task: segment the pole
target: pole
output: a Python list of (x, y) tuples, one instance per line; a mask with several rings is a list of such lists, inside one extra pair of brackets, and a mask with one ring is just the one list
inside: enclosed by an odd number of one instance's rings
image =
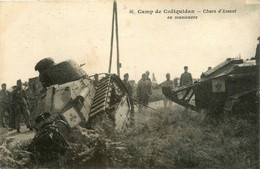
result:
[(118, 29), (118, 25), (117, 8), (117, 4), (115, 0), (113, 3), (113, 11), (112, 24), (111, 41), (110, 55), (109, 66), (108, 72), (111, 73), (112, 60), (113, 50), (113, 45), (114, 29), (114, 25), (115, 27), (116, 35), (116, 39), (117, 55), (117, 74), (120, 78), (120, 68), (121, 66), (119, 58), (119, 40)]
[(116, 36), (117, 50), (117, 73), (120, 78), (120, 69), (121, 65), (119, 59), (119, 41), (118, 28), (118, 24), (117, 9), (117, 4), (115, 0), (114, 2), (114, 6), (115, 6), (114, 10), (115, 16), (115, 20), (116, 32)]
[(113, 7), (112, 21), (112, 25), (111, 40), (111, 44), (110, 53), (109, 68), (108, 72), (111, 73), (112, 58), (113, 50), (113, 43), (114, 29), (114, 16), (115, 4), (114, 2)]

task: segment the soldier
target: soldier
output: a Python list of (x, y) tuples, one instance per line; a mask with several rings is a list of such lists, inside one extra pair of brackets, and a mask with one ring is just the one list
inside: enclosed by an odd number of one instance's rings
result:
[[(129, 96), (132, 97), (133, 91), (133, 89), (128, 80), (129, 78), (129, 74), (127, 73), (123, 75), (125, 76), (124, 77), (123, 82), (125, 85), (129, 93)], [(134, 115), (134, 113), (133, 115), (134, 111), (134, 107), (132, 99), (130, 99), (131, 109), (131, 116), (133, 119)]]
[(173, 82), (174, 84), (174, 88), (178, 87), (178, 78), (174, 78)]
[(151, 79), (149, 77), (150, 72), (148, 71), (146, 71), (147, 81), (148, 79), (151, 83)]
[(6, 89), (6, 84), (4, 83), (0, 86), (2, 86), (2, 90), (0, 92), (0, 99), (1, 97), (0, 104), (0, 125), (1, 125), (0, 127), (4, 127), (4, 128), (8, 126), (6, 126), (7, 120), (7, 118), (6, 118), (8, 115), (9, 122), (9, 126), (10, 128), (14, 128), (13, 117), (10, 105), (10, 98), (11, 98), (10, 94)]
[(94, 76), (94, 84), (96, 87), (99, 83), (99, 76), (100, 75), (96, 74)]
[(142, 79), (138, 82), (137, 92), (137, 96), (141, 105), (140, 104), (140, 109), (139, 109), (140, 111), (143, 107), (144, 106), (146, 107), (148, 104), (149, 97), (152, 93), (151, 87), (151, 83), (148, 79), (147, 81), (147, 75), (146, 73), (142, 75)]
[(128, 80), (129, 78), (129, 74), (128, 73), (124, 74), (123, 84), (124, 83), (126, 87), (129, 92), (130, 98), (132, 96), (133, 92), (132, 86), (130, 84)]
[(29, 102), (28, 107), (28, 109), (30, 113), (30, 117), (32, 119), (30, 120), (35, 119), (36, 111), (35, 113), (37, 106), (38, 100), (37, 96), (38, 98), (37, 94), (38, 94), (36, 90), (36, 86), (31, 82), (30, 84), (30, 81), (28, 85), (30, 86), (25, 90), (26, 92), (26, 96), (27, 94)]
[(191, 73), (188, 72), (188, 68), (186, 65), (184, 68), (185, 72), (181, 74), (180, 81), (180, 86), (184, 86), (187, 85), (192, 84), (192, 77)]
[(258, 45), (257, 45), (255, 58), (256, 60), (256, 64), (259, 65), (260, 49), (260, 35), (257, 40), (259, 41)]
[[(168, 72), (166, 75), (166, 82), (165, 80), (162, 84), (163, 87), (166, 87), (170, 89), (173, 89), (173, 82), (174, 81), (170, 80), (170, 75)], [(166, 108), (168, 101), (170, 106), (172, 103), (170, 100), (165, 97), (164, 102), (164, 108), (165, 106)]]
[(21, 115), (23, 115), (25, 120), (25, 122), (27, 126), (31, 131), (32, 129), (32, 128), (30, 124), (29, 117), (29, 112), (27, 111), (27, 107), (29, 103), (28, 98), (23, 88), (22, 87), (22, 81), (20, 80), (17, 81), (17, 86), (15, 90), (13, 91), (12, 95), (12, 99), (14, 104), (15, 116), (15, 126), (17, 130), (17, 133), (20, 133), (20, 125)]

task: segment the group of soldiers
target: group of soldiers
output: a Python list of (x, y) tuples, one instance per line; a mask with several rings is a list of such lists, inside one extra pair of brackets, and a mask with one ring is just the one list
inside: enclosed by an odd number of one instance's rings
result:
[[(180, 81), (180, 85), (179, 85), (180, 87), (188, 85), (193, 83), (193, 81), (191, 73), (188, 72), (188, 66), (185, 66), (184, 69), (184, 73), (181, 74)], [(178, 83), (177, 79), (171, 80), (170, 79), (170, 75), (168, 72), (166, 75), (166, 81), (165, 81), (162, 83), (162, 87), (167, 87), (171, 89), (175, 88), (173, 87), (178, 87)], [(165, 98), (164, 101), (164, 107), (168, 106), (167, 105), (167, 104), (171, 105), (172, 102), (169, 99)]]
[(19, 132), (20, 134), (21, 117), (23, 116), (27, 127), (29, 130), (33, 130), (33, 129), (30, 123), (30, 112), (29, 110), (30, 106), (30, 102), (27, 93), (23, 87), (22, 81), (21, 80), (17, 80), (17, 85), (13, 91), (11, 92), (7, 91), (7, 87), (5, 83), (2, 84), (2, 89), (0, 92), (0, 127), (7, 128), (8, 126), (10, 131), (16, 129), (18, 134)]
[[(148, 71), (145, 72), (147, 73), (142, 74), (142, 78), (139, 80), (137, 88), (137, 98), (140, 105), (139, 110), (141, 110), (143, 108), (148, 106), (148, 102), (150, 95), (151, 97), (152, 91), (152, 83), (150, 78), (149, 77), (150, 72)], [(130, 97), (132, 97), (133, 93), (133, 89), (128, 80), (129, 79), (129, 75), (127, 72), (124, 76), (123, 82), (125, 85), (129, 93)], [(129, 102), (131, 102), (131, 105), (132, 113), (134, 108), (133, 103), (133, 99)]]
[[(150, 72), (148, 71), (145, 72), (147, 73), (142, 74), (142, 78), (139, 81), (137, 87), (137, 97), (139, 105), (139, 110), (143, 110), (142, 109), (147, 107), (148, 106), (149, 98), (152, 94), (152, 82), (150, 78), (149, 77)], [(188, 72), (188, 66), (185, 66), (184, 69), (184, 73), (181, 74), (180, 81), (180, 86), (185, 86), (193, 83), (192, 77), (191, 73)], [(177, 78), (173, 80), (171, 80), (171, 77), (169, 73), (167, 73), (166, 76), (166, 82), (165, 80), (162, 84), (163, 87), (167, 87), (171, 89), (178, 86), (178, 83)], [(125, 74), (124, 75), (124, 79), (123, 81), (129, 92), (130, 96), (130, 98), (133, 94), (133, 89), (128, 80), (129, 78), (129, 74), (127, 73)], [(164, 101), (164, 106), (166, 107), (168, 103), (171, 105), (171, 101), (169, 99), (165, 98)]]

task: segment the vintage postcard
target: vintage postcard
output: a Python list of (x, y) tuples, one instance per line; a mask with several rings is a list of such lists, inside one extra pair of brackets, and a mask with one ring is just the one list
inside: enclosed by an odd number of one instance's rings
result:
[(260, 45), (260, 0), (132, 0), (107, 0), (0, 0), (0, 168), (156, 168), (259, 168), (259, 67)]

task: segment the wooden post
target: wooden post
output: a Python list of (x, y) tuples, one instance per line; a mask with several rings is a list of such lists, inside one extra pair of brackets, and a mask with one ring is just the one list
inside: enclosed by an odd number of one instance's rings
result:
[(120, 78), (120, 68), (121, 66), (119, 58), (119, 41), (118, 28), (118, 24), (117, 9), (117, 5), (116, 1), (114, 1), (115, 7), (114, 11), (115, 9), (115, 21), (116, 31), (116, 35), (117, 49), (117, 73)]
[(113, 12), (112, 17), (112, 27), (111, 38), (111, 42), (110, 55), (109, 64), (109, 68), (108, 72), (111, 73), (112, 60), (113, 50), (113, 43), (114, 29), (114, 14), (115, 4), (113, 4), (113, 10), (112, 14)]
[(109, 64), (109, 68), (108, 72), (111, 73), (112, 60), (113, 50), (113, 41), (114, 31), (114, 27), (115, 25), (116, 33), (116, 39), (117, 55), (117, 73), (120, 78), (120, 68), (121, 66), (119, 58), (119, 40), (118, 29), (118, 25), (117, 8), (117, 4), (115, 0), (113, 3), (113, 10), (112, 25), (111, 42), (110, 57)]

